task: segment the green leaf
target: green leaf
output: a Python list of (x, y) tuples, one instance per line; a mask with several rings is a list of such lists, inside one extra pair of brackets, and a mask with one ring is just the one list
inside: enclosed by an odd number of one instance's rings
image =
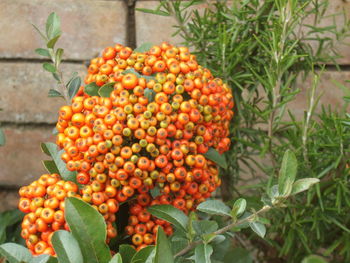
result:
[(60, 97), (64, 98), (64, 96), (59, 92), (53, 89), (50, 89), (48, 93), (48, 97)]
[(84, 92), (89, 95), (92, 96), (99, 96), (98, 89), (99, 91), (99, 86), (94, 82), (87, 84), (84, 88)]
[(70, 171), (66, 168), (66, 164), (64, 162), (61, 158), (61, 156), (64, 151), (64, 149), (58, 152), (58, 148), (56, 144), (48, 142), (49, 143), (42, 143), (41, 146), (42, 151), (52, 157), (53, 161), (54, 161), (59, 172), (59, 173), (64, 180), (76, 182), (76, 172), (72, 172)]
[(160, 10), (155, 10), (143, 8), (137, 8), (134, 10), (139, 11), (144, 13), (148, 13), (162, 16), (169, 16), (171, 15), (167, 12)]
[(56, 173), (59, 174), (59, 171), (54, 161), (52, 160), (46, 160), (42, 161), (42, 162), (45, 168), (48, 172), (52, 174), (52, 173)]
[(230, 213), (231, 209), (225, 204), (221, 201), (217, 200), (208, 200), (198, 205), (197, 210), (210, 214), (217, 215), (227, 216), (231, 217)]
[(101, 214), (91, 206), (83, 201), (74, 197), (70, 197), (65, 199), (65, 218), (70, 228), (71, 232), (80, 245), (81, 251), (83, 256), (84, 262), (95, 263), (101, 263), (108, 262), (111, 258), (109, 249), (105, 242), (107, 237), (105, 220)]
[(64, 51), (62, 48), (58, 48), (56, 52), (55, 59), (55, 64), (58, 69), (59, 64), (60, 65)]
[(208, 220), (202, 220), (198, 221), (193, 221), (192, 224), (194, 229), (198, 235), (208, 234), (213, 232), (217, 230), (218, 229), (218, 225), (217, 222)]
[(227, 169), (228, 165), (227, 164), (226, 158), (224, 154), (219, 154), (219, 152), (213, 148), (209, 148), (209, 150), (205, 153), (204, 154), (205, 157), (210, 160), (214, 162), (222, 168), (225, 169)]
[(35, 51), (38, 55), (47, 57), (51, 57), (49, 51), (46, 49), (41, 48), (37, 48), (36, 50), (35, 48)]
[(47, 47), (53, 49), (56, 43), (60, 37), (60, 35), (57, 35), (57, 36), (53, 38), (47, 42)]
[(115, 82), (110, 82), (112, 83), (107, 83), (100, 87), (98, 91), (99, 96), (102, 97), (109, 98), (111, 93), (114, 89), (114, 86)]
[(151, 193), (152, 198), (155, 198), (161, 195), (161, 192), (159, 187), (157, 186), (154, 187), (154, 188), (150, 190), (150, 195)]
[(155, 92), (153, 89), (146, 88), (144, 91), (144, 96), (148, 99), (148, 103), (153, 102), (155, 98), (156, 93)]
[(232, 263), (232, 259), (236, 260), (233, 262), (238, 263), (253, 263), (253, 260), (248, 250), (239, 247), (235, 247), (227, 253), (225, 255), (224, 259), (224, 263)]
[(150, 76), (142, 75), (133, 68), (132, 68), (125, 70), (121, 73), (124, 75), (131, 73), (135, 75), (139, 78), (144, 78), (148, 81), (151, 80), (155, 80), (155, 77), (154, 76)]
[(8, 210), (0, 213), (0, 223), (1, 221), (0, 228), (0, 244), (4, 243), (6, 240), (6, 233), (8, 229), (8, 227), (10, 227), (14, 225), (23, 219), (24, 214), (19, 210), (17, 209), (13, 209), (15, 210)]
[(134, 52), (137, 52), (144, 53), (148, 51), (154, 46), (153, 44), (149, 42), (145, 42), (135, 49), (134, 48)]
[(61, 34), (60, 27), (60, 19), (56, 13), (54, 12), (52, 12), (48, 17), (46, 23), (46, 34), (48, 39), (50, 40), (57, 36)]
[(77, 93), (81, 85), (81, 78), (79, 77), (75, 77), (69, 81), (68, 88), (68, 94), (71, 101)]
[(187, 226), (188, 222), (188, 217), (180, 210), (176, 208), (171, 205), (155, 205), (148, 208), (147, 209), (152, 215), (171, 223), (172, 224), (178, 229), (185, 231), (186, 231)]
[(135, 255), (136, 251), (131, 245), (123, 244), (119, 246), (119, 253), (120, 253), (123, 260), (123, 263), (130, 263), (134, 255)]
[(294, 153), (290, 150), (288, 149), (284, 154), (280, 171), (278, 181), (278, 191), (281, 197), (288, 197), (292, 190), (293, 184), (295, 180), (297, 172), (297, 160)]
[(257, 221), (253, 221), (255, 222), (249, 222), (249, 225), (254, 232), (258, 235), (263, 238), (264, 237), (266, 233), (266, 229), (265, 225)]
[(6, 138), (4, 133), (2, 129), (0, 127), (0, 146), (1, 146), (5, 145), (6, 141)]
[(174, 257), (173, 257), (169, 242), (165, 234), (163, 229), (160, 227), (158, 227), (157, 235), (155, 252), (154, 263), (174, 263)]
[(321, 181), (317, 178), (302, 178), (304, 179), (300, 179), (294, 182), (290, 195), (294, 195), (307, 190), (313, 185), (318, 183)]
[(56, 71), (56, 69), (54, 65), (50, 63), (46, 62), (44, 63), (43, 64), (43, 68), (47, 71), (53, 73), (57, 72)]
[(198, 245), (195, 249), (195, 263), (211, 263), (211, 261), (210, 257), (213, 252), (213, 249), (211, 245), (202, 243), (203, 244)]
[(311, 255), (303, 259), (301, 263), (327, 263), (327, 261), (321, 257), (316, 255)]
[(151, 254), (153, 251), (155, 247), (153, 246), (148, 246), (138, 251), (132, 258), (131, 263), (144, 263)]
[(245, 199), (241, 198), (237, 199), (239, 200), (236, 200), (231, 211), (231, 215), (233, 218), (237, 218), (244, 213), (245, 209), (246, 209), (246, 205), (247, 203)]
[(7, 243), (0, 245), (0, 255), (1, 255), (6, 258), (9, 262), (10, 263), (17, 263), (28, 262), (31, 260), (32, 256), (28, 249), (20, 245), (13, 243)]
[(40, 30), (36, 25), (32, 24), (32, 25), (34, 28), (45, 41), (47, 41), (47, 38)]
[(37, 256), (33, 257), (29, 263), (58, 263), (57, 258), (51, 256), (46, 254), (44, 254)]
[(64, 230), (55, 231), (52, 237), (52, 241), (53, 247), (57, 255), (57, 256), (59, 263), (83, 263), (83, 258), (78, 242), (74, 238), (70, 232)]
[(109, 262), (110, 263), (123, 263), (123, 261), (121, 256), (118, 252), (117, 254), (115, 254)]

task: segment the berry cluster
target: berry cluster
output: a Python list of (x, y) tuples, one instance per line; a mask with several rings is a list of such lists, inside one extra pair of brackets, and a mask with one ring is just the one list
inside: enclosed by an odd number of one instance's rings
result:
[[(59, 133), (56, 142), (59, 147), (65, 150), (62, 156), (68, 170), (77, 172), (76, 182), (85, 186), (79, 193), (82, 199), (94, 205), (105, 217), (108, 222), (114, 222), (113, 210), (117, 210), (121, 202), (129, 201), (130, 213), (126, 234), (130, 235), (133, 243), (138, 249), (155, 242), (155, 233), (158, 226), (162, 227), (169, 236), (174, 231), (168, 223), (152, 216), (146, 211), (147, 207), (156, 204), (170, 204), (187, 213), (207, 198), (221, 183), (216, 164), (204, 157), (210, 147), (221, 153), (227, 151), (230, 145), (229, 132), (229, 123), (233, 116), (233, 98), (230, 88), (218, 78), (214, 78), (209, 70), (199, 65), (186, 47), (178, 48), (163, 42), (160, 46), (153, 46), (147, 53), (138, 52), (119, 44), (105, 49), (100, 57), (91, 60), (85, 80), (85, 84), (95, 83), (96, 89), (108, 83), (114, 88), (108, 97), (91, 96), (82, 86), (70, 105), (61, 107), (56, 127)], [(117, 232), (110, 226), (110, 238)], [(48, 199), (53, 198), (47, 194)], [(158, 194), (153, 194), (156, 189)]]

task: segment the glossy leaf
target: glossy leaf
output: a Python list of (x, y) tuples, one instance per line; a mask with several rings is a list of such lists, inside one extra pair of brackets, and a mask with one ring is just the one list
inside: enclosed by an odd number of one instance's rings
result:
[(249, 225), (254, 232), (258, 235), (263, 238), (264, 237), (266, 233), (266, 229), (265, 225), (257, 221), (253, 221), (255, 222), (249, 222)]
[(9, 262), (10, 263), (17, 263), (28, 262), (31, 260), (32, 256), (28, 249), (20, 245), (13, 243), (7, 243), (0, 245), (0, 255), (1, 255), (6, 258)]
[(158, 227), (157, 236), (156, 246), (155, 251), (154, 263), (174, 263), (174, 259), (170, 246), (169, 242), (166, 235), (161, 227)]
[(137, 52), (144, 53), (150, 50), (153, 46), (153, 44), (149, 42), (145, 42), (135, 49), (134, 48), (134, 52)]
[(61, 93), (56, 90), (52, 89), (50, 89), (48, 93), (48, 97), (60, 97), (64, 98), (64, 97)]
[(46, 62), (44, 63), (43, 64), (43, 68), (47, 71), (53, 73), (57, 72), (56, 71), (56, 69), (54, 65), (50, 63)]
[(231, 215), (233, 218), (237, 218), (244, 213), (245, 209), (246, 209), (246, 205), (247, 203), (245, 199), (241, 198), (237, 199), (239, 200), (236, 200), (231, 211)]
[(46, 49), (41, 48), (37, 48), (36, 50), (35, 48), (35, 53), (36, 53), (41, 56), (48, 57), (50, 58), (51, 57), (49, 51)]
[(60, 19), (58, 15), (54, 12), (52, 12), (48, 17), (46, 23), (46, 32), (47, 38), (51, 40), (53, 38), (60, 34)]
[(42, 161), (42, 162), (46, 170), (50, 173), (55, 173), (59, 174), (59, 171), (54, 161), (52, 160), (46, 160)]
[(131, 263), (144, 263), (149, 257), (153, 251), (155, 247), (153, 246), (148, 246), (138, 251), (132, 258)]
[(172, 224), (177, 228), (186, 231), (187, 226), (188, 222), (188, 217), (180, 210), (171, 205), (155, 205), (148, 208), (147, 209), (152, 215), (171, 223)]
[(43, 255), (35, 256), (33, 257), (29, 263), (56, 263), (58, 262), (56, 257), (52, 257), (52, 256), (45, 254), (41, 254)]
[(199, 221), (193, 221), (192, 223), (193, 227), (197, 234), (198, 235), (208, 234), (213, 232), (217, 230), (218, 229), (218, 225), (217, 222), (208, 220), (201, 220)]
[(123, 262), (124, 263), (130, 263), (132, 259), (136, 252), (136, 251), (131, 245), (123, 244), (119, 246), (119, 252), (122, 258)]
[(5, 134), (4, 133), (2, 129), (0, 127), (0, 146), (3, 146), (6, 142)]
[(217, 200), (208, 200), (198, 205), (197, 210), (210, 214), (215, 215), (231, 216), (230, 214), (231, 210), (228, 206), (221, 201)]
[(74, 197), (70, 197), (65, 199), (65, 218), (73, 235), (78, 242), (80, 246), (84, 261), (84, 262), (97, 263), (101, 263), (108, 262), (111, 258), (109, 249), (105, 242), (107, 234), (106, 233), (106, 224), (102, 215), (90, 205)]
[(77, 93), (81, 85), (81, 78), (79, 77), (75, 77), (72, 79), (71, 80), (68, 85), (68, 94), (71, 101)]
[(220, 154), (218, 151), (213, 148), (209, 148), (209, 149), (204, 155), (206, 158), (214, 162), (222, 168), (225, 169), (227, 169), (228, 165), (227, 164), (226, 158), (224, 154)]
[(84, 92), (89, 95), (92, 96), (99, 96), (98, 89), (99, 91), (99, 86), (94, 82), (87, 84), (84, 88)]
[(41, 145), (42, 151), (52, 157), (53, 161), (54, 161), (59, 172), (59, 173), (63, 179), (70, 181), (76, 181), (76, 173), (70, 171), (66, 168), (66, 164), (64, 162), (61, 158), (61, 156), (64, 151), (64, 149), (58, 152), (58, 148), (56, 144), (52, 143), (48, 142), (50, 143), (42, 143)]
[(120, 253), (116, 253), (118, 254), (115, 254), (109, 262), (110, 263), (123, 263), (122, 257), (121, 257)]
[(318, 183), (321, 181), (317, 178), (302, 178), (304, 179), (300, 179), (294, 182), (291, 193), (289, 194), (294, 195), (307, 190), (313, 185)]
[(280, 171), (278, 181), (278, 191), (280, 195), (281, 196), (286, 197), (290, 194), (292, 190), (293, 184), (295, 180), (297, 172), (297, 160), (294, 153), (290, 150), (288, 149), (284, 154)]
[(213, 249), (211, 245), (202, 243), (203, 244), (199, 244), (201, 245), (196, 246), (195, 251), (195, 263), (211, 263), (211, 261), (210, 257), (213, 252)]
[(110, 82), (112, 83), (107, 83), (100, 87), (98, 91), (99, 96), (102, 97), (109, 98), (110, 96), (110, 95), (114, 89), (114, 86), (115, 82)]
[(59, 263), (83, 263), (83, 258), (79, 245), (77, 241), (73, 236), (72, 234), (67, 231), (61, 230), (54, 232), (53, 236), (52, 237), (52, 241), (53, 247), (57, 255)]

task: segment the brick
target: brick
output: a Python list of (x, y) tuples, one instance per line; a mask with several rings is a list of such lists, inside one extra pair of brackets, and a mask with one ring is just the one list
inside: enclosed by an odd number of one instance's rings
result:
[(64, 59), (87, 60), (98, 54), (104, 47), (112, 45), (116, 42), (126, 44), (126, 21), (127, 7), (125, 1), (104, 1), (70, 0), (58, 0), (54, 1), (40, 0), (0, 0), (0, 15), (1, 19), (0, 26), (0, 58), (36, 58), (41, 57), (33, 53), (35, 49), (44, 45), (43, 41), (36, 31), (32, 27), (31, 23), (36, 25), (44, 29), (47, 16), (54, 11), (60, 16), (63, 34), (57, 45), (65, 49)]
[[(47, 94), (50, 88), (56, 87), (56, 83), (51, 74), (43, 70), (41, 63), (5, 63), (0, 63), (0, 67), (2, 70), (0, 72), (0, 87), (1, 93), (0, 100), (0, 104), (3, 111), (0, 111), (0, 121), (11, 122), (19, 122), (26, 123), (30, 122), (53, 123), (57, 121), (57, 112), (59, 108), (64, 102), (64, 100), (60, 98), (48, 98)], [(62, 68), (67, 80), (72, 72), (77, 71), (83, 78), (86, 71), (83, 65), (75, 64), (63, 64)]]
[[(174, 37), (170, 36), (177, 30), (172, 26), (176, 24), (176, 20), (172, 17), (168, 17), (155, 15), (138, 11), (135, 11), (136, 34), (136, 38), (137, 46), (139, 46), (143, 43), (148, 42), (155, 44), (159, 44), (162, 42), (167, 41), (173, 44), (177, 44), (181, 43), (182, 39), (179, 35)], [(138, 1), (136, 4), (136, 8), (155, 9), (158, 5), (160, 1)]]
[(0, 191), (0, 200), (2, 200), (2, 202), (0, 204), (0, 212), (1, 212), (14, 209), (17, 207), (19, 196), (17, 191)]
[(52, 127), (25, 127), (27, 126), (19, 127), (7, 127), (3, 127), (6, 138), (6, 145), (0, 148), (1, 155), (0, 162), (1, 171), (0, 176), (0, 185), (15, 186), (21, 186), (30, 183), (46, 171), (41, 162), (41, 160), (47, 160), (50, 158), (42, 153), (40, 147), (40, 142), (54, 142), (55, 137), (52, 133)]

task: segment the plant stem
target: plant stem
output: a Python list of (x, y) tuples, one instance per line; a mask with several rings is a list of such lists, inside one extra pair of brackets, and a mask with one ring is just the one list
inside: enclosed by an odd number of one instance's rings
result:
[[(223, 234), (227, 232), (231, 229), (237, 226), (245, 223), (254, 219), (259, 215), (262, 213), (269, 211), (272, 207), (267, 205), (263, 207), (260, 210), (245, 218), (244, 219), (233, 222), (230, 224), (212, 233), (212, 234), (217, 235)], [(198, 245), (204, 242), (202, 241), (204, 240), (198, 240), (196, 241), (190, 242), (187, 247), (186, 247), (177, 253), (174, 257), (182, 256), (183, 255), (190, 251)]]

